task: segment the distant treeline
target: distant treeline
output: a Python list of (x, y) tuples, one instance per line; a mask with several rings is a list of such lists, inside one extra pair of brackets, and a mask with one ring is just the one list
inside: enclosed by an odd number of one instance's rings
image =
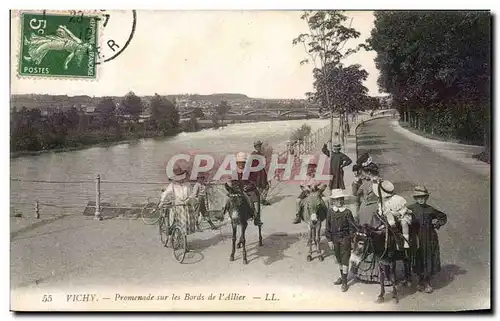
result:
[(75, 108), (44, 116), (38, 108), (32, 109), (22, 108), (18, 110), (14, 108), (11, 112), (11, 141), (10, 152), (31, 151), (38, 151), (58, 149), (69, 149), (102, 143), (106, 143), (138, 138), (167, 136), (174, 135), (181, 131), (191, 131), (200, 129), (194, 117), (181, 127), (179, 114), (174, 103), (164, 97), (156, 95), (151, 99), (149, 107), (151, 115), (149, 119), (140, 120), (140, 116), (144, 109), (143, 101), (133, 93), (128, 93), (119, 104), (111, 97), (103, 97), (96, 107), (95, 112), (91, 114), (81, 113)]

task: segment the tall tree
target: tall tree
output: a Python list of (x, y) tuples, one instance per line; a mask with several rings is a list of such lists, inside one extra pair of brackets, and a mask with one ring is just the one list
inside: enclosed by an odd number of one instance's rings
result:
[[(326, 73), (339, 65), (343, 59), (358, 51), (363, 45), (353, 48), (344, 49), (346, 43), (349, 39), (358, 38), (360, 33), (351, 27), (353, 19), (346, 25), (348, 18), (343, 11), (306, 11), (302, 14), (301, 19), (305, 20), (309, 29), (309, 33), (303, 33), (293, 40), (294, 45), (302, 44), (309, 58), (302, 60), (301, 64), (313, 62), (314, 66), (314, 74), (321, 73), (320, 80), (315, 87), (316, 93), (320, 92), (320, 96), (325, 98), (320, 101), (323, 103), (322, 108), (331, 111), (331, 136), (333, 136), (333, 113), (336, 109), (337, 101), (332, 100), (331, 85), (321, 83), (331, 78)], [(342, 132), (342, 120), (340, 126)]]
[[(351, 112), (362, 109), (368, 93), (368, 89), (362, 84), (368, 78), (368, 73), (358, 64), (346, 67), (342, 64), (329, 64), (323, 67), (328, 70), (326, 72), (316, 69), (314, 73), (315, 80), (313, 84), (317, 90), (312, 96), (315, 102), (321, 106), (326, 106), (329, 98), (336, 102), (334, 111), (342, 114)], [(329, 88), (323, 89), (321, 86), (326, 86)], [(327, 77), (325, 80), (324, 75)], [(329, 93), (328, 97), (326, 93)]]
[(175, 105), (169, 100), (157, 94), (150, 101), (151, 115), (153, 124), (156, 129), (162, 131), (166, 135), (174, 133), (178, 131), (179, 127), (180, 116), (177, 110)]
[(122, 99), (121, 104), (121, 108), (122, 112), (126, 115), (129, 115), (133, 121), (137, 122), (139, 119), (139, 117), (143, 110), (144, 106), (142, 101), (140, 97), (138, 97), (135, 93), (131, 91)]
[(195, 107), (193, 111), (193, 115), (197, 118), (201, 118), (204, 117), (204, 113), (202, 109), (199, 107)]
[(224, 119), (226, 118), (227, 114), (231, 108), (231, 107), (227, 101), (225, 100), (221, 100), (221, 101), (216, 107), (216, 113), (220, 120), (222, 125), (223, 125)]
[(116, 114), (116, 103), (112, 97), (103, 97), (99, 102), (95, 109), (97, 124), (100, 127), (108, 128), (115, 127), (118, 125)]

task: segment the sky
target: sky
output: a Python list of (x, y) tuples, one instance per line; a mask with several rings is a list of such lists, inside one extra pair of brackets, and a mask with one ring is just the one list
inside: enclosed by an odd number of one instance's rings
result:
[[(99, 66), (98, 80), (46, 79), (26, 79), (17, 77), (17, 69), (19, 50), (20, 18), (12, 16), (11, 47), (11, 94), (24, 94), (28, 93), (103, 96), (122, 96), (132, 89), (137, 95), (168, 94), (181, 94), (242, 93), (254, 98), (305, 98), (305, 93), (312, 90), (312, 64), (300, 66), (300, 61), (307, 57), (303, 46), (293, 46), (292, 41), (297, 35), (308, 31), (306, 22), (300, 19), (301, 11), (138, 11), (136, 31), (129, 45), (120, 56)], [(379, 95), (377, 83), (378, 72), (373, 61), (377, 53), (362, 51), (345, 59), (344, 64), (360, 63), (370, 75), (365, 83), (370, 95)], [(359, 38), (348, 42), (344, 48), (354, 47), (368, 38), (373, 25), (373, 13), (369, 11), (351, 11), (346, 14), (353, 19), (352, 26), (362, 34)], [(112, 37), (125, 39), (129, 33), (131, 21), (127, 12), (111, 12), (110, 24), (100, 39)]]

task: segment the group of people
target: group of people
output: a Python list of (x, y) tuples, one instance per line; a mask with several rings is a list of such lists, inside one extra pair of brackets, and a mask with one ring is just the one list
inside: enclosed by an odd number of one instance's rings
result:
[[(217, 228), (208, 216), (206, 188), (208, 173), (198, 173), (197, 181), (193, 184), (187, 178), (179, 180), (172, 180), (168, 186), (163, 189), (158, 206), (161, 207), (167, 203), (173, 204), (180, 217), (181, 224), (183, 224), (187, 234), (200, 230), (199, 224), (201, 219), (205, 219), (213, 230)], [(261, 205), (270, 205), (266, 198), (269, 186), (265, 169), (255, 172), (250, 173), (248, 179), (243, 176), (248, 157), (245, 152), (239, 152), (236, 156), (236, 179), (231, 180), (227, 185), (238, 190), (243, 191), (243, 195), (249, 204), (253, 211), (253, 220), (255, 225), (263, 225), (260, 217), (261, 209)], [(189, 167), (186, 162), (179, 161), (174, 165), (173, 174), (177, 176), (188, 174), (187, 168)], [(261, 141), (257, 141), (253, 144), (255, 149), (251, 154), (264, 156)], [(252, 166), (258, 166), (258, 160), (254, 159)]]
[[(340, 144), (335, 144), (331, 153), (325, 144), (321, 150), (330, 158), (330, 172), (331, 178), (329, 185), (331, 191), (330, 204), (326, 221), (325, 235), (340, 267), (340, 277), (333, 283), (341, 286), (342, 291), (348, 291), (347, 278), (350, 269), (355, 280), (370, 282), (378, 282), (379, 268), (370, 262), (377, 258), (363, 256), (359, 248), (352, 242), (357, 231), (361, 231), (364, 224), (381, 231), (385, 222), (392, 227), (399, 223), (403, 240), (403, 250), (411, 259), (411, 267), (418, 277), (417, 289), (429, 293), (434, 292), (431, 283), (431, 277), (441, 270), (438, 236), (436, 230), (447, 223), (447, 215), (427, 204), (430, 194), (424, 186), (415, 186), (412, 196), (415, 202), (409, 206), (405, 199), (396, 193), (394, 184), (380, 177), (379, 167), (375, 164), (369, 154), (363, 154), (353, 166), (354, 178), (352, 185), (352, 193), (356, 200), (356, 209), (354, 213), (344, 205), (345, 193), (344, 175), (343, 168), (350, 165), (352, 161), (349, 157), (340, 152)], [(311, 191), (320, 189), (323, 183), (316, 180), (315, 175), (317, 165), (314, 159), (308, 165), (307, 178), (301, 185), (301, 193), (297, 199), (297, 209), (294, 224), (301, 222), (303, 201)]]
[[(211, 220), (208, 214), (206, 203), (206, 189), (207, 173), (199, 173), (197, 181), (192, 185), (187, 179), (171, 181), (169, 185), (163, 189), (158, 204), (160, 208), (165, 204), (172, 204), (180, 217), (180, 222), (183, 226), (188, 234), (192, 233), (200, 230), (200, 220), (205, 219), (213, 230), (217, 228)], [(187, 174), (186, 164), (181, 162), (176, 164), (173, 170), (174, 175), (178, 176)], [(173, 221), (174, 217), (172, 216), (169, 218)]]

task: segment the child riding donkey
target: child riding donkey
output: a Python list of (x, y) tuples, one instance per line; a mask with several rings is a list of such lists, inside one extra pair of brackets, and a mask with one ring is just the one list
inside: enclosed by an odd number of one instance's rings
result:
[(303, 201), (307, 196), (311, 192), (320, 190), (323, 191), (326, 187), (326, 185), (315, 179), (315, 177), (317, 166), (317, 162), (315, 158), (311, 158), (308, 163), (306, 178), (300, 185), (301, 190), (302, 190), (300, 194), (296, 200), (296, 216), (294, 220), (293, 219), (293, 224), (299, 224), (302, 220), (303, 205)]

